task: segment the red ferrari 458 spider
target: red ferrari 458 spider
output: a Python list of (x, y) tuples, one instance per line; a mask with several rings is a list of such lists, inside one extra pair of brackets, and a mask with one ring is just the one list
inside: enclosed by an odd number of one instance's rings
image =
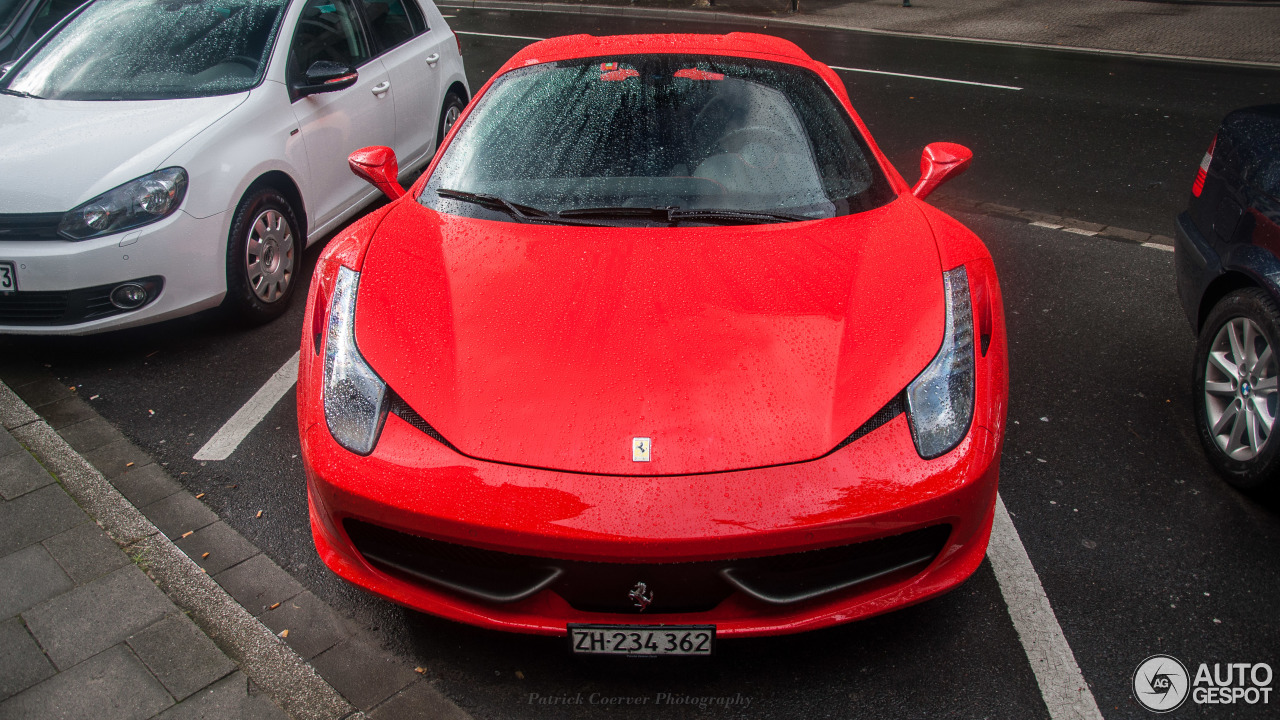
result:
[(407, 193), (398, 183), (395, 156), (385, 147), (355, 152), (350, 165), (393, 199), (334, 238), (319, 261), (310, 291), (298, 384), (298, 413), (315, 545), (327, 566), (347, 580), (398, 603), (447, 618), (501, 630), (568, 636), (576, 653), (704, 654), (718, 637), (778, 634), (820, 628), (912, 604), (954, 588), (978, 568), (992, 524), (1007, 403), (1006, 341), (1000, 288), (989, 252), (972, 232), (922, 199), (969, 163), (969, 150), (946, 142), (925, 148), (920, 181), (911, 188), (876, 147), (836, 75), (788, 41), (735, 32), (727, 35), (571, 36), (531, 44), (499, 69), (458, 120), (430, 167)]

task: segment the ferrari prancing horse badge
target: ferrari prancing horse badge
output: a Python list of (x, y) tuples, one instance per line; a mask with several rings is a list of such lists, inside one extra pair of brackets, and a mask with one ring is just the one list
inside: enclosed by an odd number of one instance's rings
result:
[(632, 451), (633, 461), (638, 462), (650, 462), (651, 441), (649, 437), (635, 437), (632, 442)]

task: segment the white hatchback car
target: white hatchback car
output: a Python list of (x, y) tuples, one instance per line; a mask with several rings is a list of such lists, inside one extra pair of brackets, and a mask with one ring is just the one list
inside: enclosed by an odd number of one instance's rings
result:
[(72, 15), (28, 51), (0, 81), (0, 333), (83, 334), (148, 323), (223, 304), (252, 321), (264, 321), (284, 312), (299, 278), (302, 250), (353, 216), (378, 193), (348, 169), (348, 154), (369, 145), (395, 148), (406, 176), (425, 165), (469, 98), (459, 43), (430, 0), (94, 0)]

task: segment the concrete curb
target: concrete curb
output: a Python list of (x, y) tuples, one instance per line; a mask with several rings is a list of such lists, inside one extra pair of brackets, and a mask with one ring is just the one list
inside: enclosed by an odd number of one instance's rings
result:
[(11, 430), (36, 421), (40, 420), (39, 416), (6, 385), (0, 380), (0, 423), (7, 429)]
[(130, 555), (141, 557), (148, 575), (238, 664), (243, 672), (270, 695), (287, 713), (300, 720), (363, 720), (364, 716), (316, 673), (306, 662), (235, 601), (153, 525), (142, 513), (116, 490), (114, 486), (29, 407), (7, 384), (0, 380), (0, 418), (55, 476), (76, 502)]
[(1132, 244), (1157, 249), (1173, 251), (1174, 241), (1171, 237), (1114, 226), (1104, 225), (1087, 221), (987, 202), (974, 201), (939, 193), (930, 197), (929, 203), (946, 211), (959, 211), (1021, 221), (1030, 225), (1127, 244)]
[(906, 32), (832, 23), (819, 16), (795, 16), (785, 17), (742, 14), (707, 10), (658, 8), (614, 5), (549, 3), (517, 0), (446, 0), (436, 4), (441, 8), (467, 8), (481, 10), (514, 10), (530, 12), (573, 14), (598, 14), (627, 17), (754, 25), (783, 25), (801, 28), (822, 28), (896, 37), (941, 40), (978, 44), (1061, 51), (1087, 54), (1270, 69), (1280, 68), (1280, 63), (1274, 62), (1239, 60), (1061, 45), (1023, 41), (963, 37), (929, 33)]

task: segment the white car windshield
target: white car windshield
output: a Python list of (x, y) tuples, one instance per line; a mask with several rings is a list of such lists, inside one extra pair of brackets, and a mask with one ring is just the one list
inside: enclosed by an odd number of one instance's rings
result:
[(98, 0), (82, 10), (72, 21), (43, 43), (4, 79), (4, 90), (9, 94), (60, 100), (148, 100), (219, 95), (245, 91), (260, 82), (287, 0)]
[(893, 192), (847, 112), (815, 72), (789, 64), (717, 56), (665, 54), (567, 61), (537, 65), (505, 74), (485, 93), (443, 155), (418, 201), (442, 212), (499, 220), (644, 224), (780, 222), (838, 216), (876, 207), (893, 198)]
[(23, 5), (21, 0), (0, 0), (0, 30), (6, 29), (9, 24)]

